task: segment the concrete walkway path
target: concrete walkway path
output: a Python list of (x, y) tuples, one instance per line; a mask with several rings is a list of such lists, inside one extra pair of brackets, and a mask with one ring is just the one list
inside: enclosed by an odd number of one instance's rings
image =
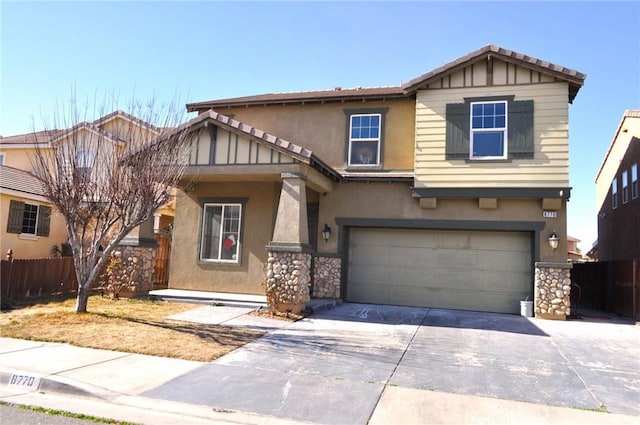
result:
[[(640, 358), (638, 354), (640, 327), (627, 323), (577, 321), (553, 322), (508, 315), (356, 304), (344, 304), (295, 323), (276, 321), (260, 323), (233, 307), (198, 307), (181, 319), (265, 329), (269, 334), (211, 363), (195, 362), (4, 338), (0, 339), (0, 400), (11, 402), (48, 403), (67, 410), (92, 409), (84, 413), (141, 423), (204, 423), (208, 421), (235, 423), (325, 423), (329, 424), (486, 423), (605, 423), (640, 424)], [(41, 379), (37, 391), (7, 385), (14, 374), (37, 376)]]

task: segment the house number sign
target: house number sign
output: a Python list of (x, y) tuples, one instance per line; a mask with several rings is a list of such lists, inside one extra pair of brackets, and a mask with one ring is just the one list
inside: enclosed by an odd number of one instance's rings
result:
[(24, 374), (12, 374), (9, 380), (9, 386), (16, 387), (33, 391), (37, 390), (40, 384), (41, 378), (37, 376)]
[(557, 212), (555, 211), (543, 211), (543, 218), (557, 218)]

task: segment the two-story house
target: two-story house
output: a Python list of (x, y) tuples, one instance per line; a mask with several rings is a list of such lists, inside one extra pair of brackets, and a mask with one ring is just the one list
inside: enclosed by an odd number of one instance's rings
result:
[[(0, 164), (5, 164), (2, 168), (2, 181), (3, 201), (1, 231), (1, 245), (3, 254), (11, 248), (16, 258), (40, 258), (49, 256), (54, 245), (59, 246), (67, 240), (67, 232), (64, 219), (51, 203), (42, 196), (42, 191), (33, 174), (33, 162), (39, 150), (45, 158), (53, 158), (52, 152), (57, 149), (73, 149), (76, 169), (90, 176), (95, 163), (100, 160), (100, 156), (111, 157), (114, 150), (120, 149), (127, 144), (134, 144), (141, 140), (147, 140), (157, 137), (162, 130), (136, 117), (122, 111), (114, 111), (90, 122), (82, 122), (67, 129), (56, 129), (0, 138)], [(154, 236), (154, 229), (159, 230), (169, 227), (173, 221), (174, 205), (173, 201), (157, 212), (154, 218), (127, 236), (122, 244), (134, 247), (154, 247), (156, 243)], [(145, 268), (153, 270), (153, 263)], [(69, 161), (69, 155), (64, 155), (65, 159)]]
[(200, 114), (188, 122), (195, 140), (183, 191), (178, 194), (169, 288), (264, 295), (274, 283), (286, 288), (293, 309), (311, 296), (337, 298), (347, 301), (514, 313), (519, 311), (519, 301), (536, 297), (536, 315), (563, 318), (568, 312), (569, 271), (566, 264), (566, 204), (571, 192), (569, 181), (568, 107), (583, 84), (585, 74), (495, 46), (489, 45), (398, 86), (268, 94), (187, 104), (187, 109)]
[(599, 261), (612, 261), (640, 259), (640, 200), (638, 184), (638, 168), (640, 161), (640, 110), (625, 111), (596, 177), (596, 191), (598, 211), (598, 237), (597, 248)]

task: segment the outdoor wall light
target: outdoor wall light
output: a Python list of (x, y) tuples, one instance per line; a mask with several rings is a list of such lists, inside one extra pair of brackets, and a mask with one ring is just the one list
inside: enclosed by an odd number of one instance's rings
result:
[(327, 225), (329, 224), (325, 224), (325, 226), (321, 233), (324, 240), (326, 242), (328, 241), (331, 235), (331, 228)]
[(548, 239), (550, 247), (555, 251), (558, 248), (559, 240), (558, 236), (555, 230), (549, 235), (549, 237)]

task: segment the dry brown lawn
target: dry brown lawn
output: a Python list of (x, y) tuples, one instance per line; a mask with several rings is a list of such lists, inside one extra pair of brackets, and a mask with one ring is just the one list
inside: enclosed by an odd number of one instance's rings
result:
[(95, 294), (89, 298), (87, 314), (74, 314), (75, 298), (57, 296), (41, 298), (22, 305), (14, 305), (12, 310), (4, 311), (0, 314), (0, 336), (32, 340), (67, 343), (78, 346), (200, 361), (211, 361), (260, 337), (264, 333), (249, 330), (210, 325), (167, 320), (167, 316), (198, 307), (192, 304), (130, 299), (113, 300)]

